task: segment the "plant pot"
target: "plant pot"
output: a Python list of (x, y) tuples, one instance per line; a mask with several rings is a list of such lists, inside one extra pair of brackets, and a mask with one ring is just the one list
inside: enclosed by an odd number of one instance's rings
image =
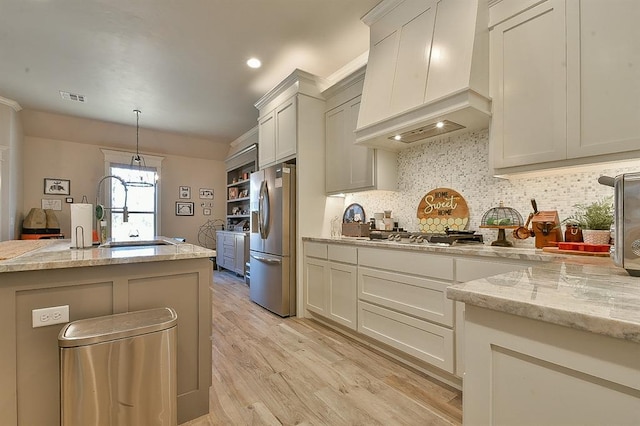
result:
[(595, 244), (609, 244), (610, 236), (610, 230), (582, 230), (584, 243)]

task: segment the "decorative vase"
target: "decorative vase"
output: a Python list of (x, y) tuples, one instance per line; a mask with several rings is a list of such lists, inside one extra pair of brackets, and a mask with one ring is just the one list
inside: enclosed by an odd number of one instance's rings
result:
[(610, 238), (610, 230), (588, 230), (584, 229), (583, 232), (583, 239), (585, 243), (594, 244), (609, 244)]

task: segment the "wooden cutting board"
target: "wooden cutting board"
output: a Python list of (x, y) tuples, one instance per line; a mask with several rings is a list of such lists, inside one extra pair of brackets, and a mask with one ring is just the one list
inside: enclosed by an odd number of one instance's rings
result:
[(0, 260), (5, 260), (13, 258), (34, 250), (47, 246), (53, 242), (53, 240), (42, 239), (44, 240), (13, 240), (0, 242)]
[(556, 247), (544, 247), (541, 249), (545, 252), (559, 254), (557, 253), (564, 254), (578, 255), (587, 256), (607, 257), (611, 256), (609, 252), (592, 252), (576, 250), (566, 250), (560, 249)]

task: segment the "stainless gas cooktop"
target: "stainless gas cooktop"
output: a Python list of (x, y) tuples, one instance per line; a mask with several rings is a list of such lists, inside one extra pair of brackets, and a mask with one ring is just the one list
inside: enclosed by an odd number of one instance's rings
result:
[(449, 245), (458, 244), (483, 244), (483, 236), (472, 231), (457, 231), (449, 230), (445, 233), (425, 233), (401, 231), (392, 231), (372, 230), (369, 236), (371, 240), (383, 240), (412, 244), (436, 243)]

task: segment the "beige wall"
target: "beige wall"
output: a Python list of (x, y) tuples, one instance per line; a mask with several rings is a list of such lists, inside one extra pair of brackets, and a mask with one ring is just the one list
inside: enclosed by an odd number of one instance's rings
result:
[[(121, 126), (91, 120), (63, 117), (63, 123), (81, 128), (72, 132), (55, 127), (50, 134), (75, 138), (84, 135), (89, 135), (90, 140), (82, 142), (30, 135), (44, 133), (42, 128), (51, 125), (59, 116), (36, 113), (43, 120), (36, 125), (37, 129), (32, 132), (34, 115), (28, 112), (29, 119), (25, 121), (24, 158), (24, 200), (21, 221), (32, 207), (40, 207), (42, 198), (58, 199), (62, 200), (62, 211), (55, 211), (65, 237), (70, 238), (70, 205), (65, 203), (65, 196), (44, 195), (44, 178), (70, 179), (70, 196), (74, 198), (74, 202), (80, 202), (85, 194), (90, 203), (95, 203), (97, 182), (104, 174), (104, 158), (100, 148), (135, 151), (135, 126), (127, 139), (127, 144), (134, 147), (124, 148), (120, 145), (97, 144), (96, 140), (103, 139), (99, 134), (91, 134), (91, 129), (113, 135)], [(160, 192), (160, 212), (159, 235), (186, 237), (188, 242), (198, 244), (198, 230), (209, 219), (225, 219), (225, 167), (224, 160), (229, 146), (212, 143), (208, 148), (195, 143), (203, 152), (198, 156), (189, 144), (191, 139), (183, 136), (155, 132), (154, 139), (163, 141), (157, 151), (140, 148), (141, 154), (158, 155), (163, 157), (161, 178), (158, 184)], [(199, 200), (199, 188), (214, 188), (214, 197), (211, 216), (204, 216), (201, 204), (212, 200)], [(175, 216), (175, 201), (191, 201), (195, 203), (194, 216)], [(178, 186), (191, 186), (191, 200), (178, 200)], [(146, 131), (141, 129), (140, 139), (147, 139)], [(117, 128), (115, 132), (110, 126)]]
[(22, 124), (18, 112), (20, 107), (12, 101), (4, 98), (0, 98), (0, 241), (18, 238), (21, 221), (23, 176), (21, 167), (23, 152), (23, 133)]

